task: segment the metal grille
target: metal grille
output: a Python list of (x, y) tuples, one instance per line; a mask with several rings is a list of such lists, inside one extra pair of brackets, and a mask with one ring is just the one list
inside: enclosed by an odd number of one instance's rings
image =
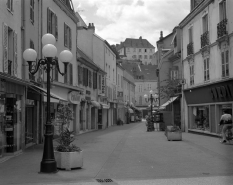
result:
[(104, 183), (115, 182), (111, 179), (96, 179), (97, 182), (102, 183)]

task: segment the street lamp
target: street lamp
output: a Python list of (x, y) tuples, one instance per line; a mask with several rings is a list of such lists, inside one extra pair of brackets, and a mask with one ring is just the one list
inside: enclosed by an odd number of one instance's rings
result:
[(156, 94), (153, 95), (153, 90), (150, 90), (149, 94), (150, 92), (150, 96), (149, 99), (147, 94), (144, 95), (144, 97), (146, 102), (150, 102), (151, 103), (150, 107), (151, 105), (151, 122), (149, 123), (148, 124), (149, 127), (149, 124), (152, 124), (150, 126), (153, 131), (154, 131), (154, 125), (152, 121), (152, 117), (153, 107), (153, 100), (155, 103), (158, 99), (158, 95)]
[[(63, 61), (64, 67), (64, 73), (61, 72), (59, 66), (58, 60), (54, 59), (57, 53), (57, 49), (54, 45), (56, 41), (55, 37), (51, 34), (45, 34), (42, 38), (42, 42), (43, 46), (42, 51), (44, 58), (39, 60), (40, 61), (36, 62), (37, 54), (35, 50), (30, 48), (25, 50), (23, 53), (23, 56), (24, 60), (28, 62), (30, 74), (34, 75), (39, 69), (40, 68), (46, 71), (47, 73), (47, 118), (45, 126), (44, 142), (44, 146), (43, 157), (41, 162), (40, 171), (42, 173), (53, 173), (57, 172), (57, 166), (54, 155), (53, 142), (53, 137), (51, 120), (50, 115), (50, 70), (54, 68), (53, 67), (57, 68), (59, 73), (63, 76), (67, 71), (67, 67), (73, 56), (71, 52), (68, 50), (64, 50), (60, 53), (59, 58), (62, 63)], [(32, 64), (35, 64), (35, 68), (33, 70), (32, 68)]]

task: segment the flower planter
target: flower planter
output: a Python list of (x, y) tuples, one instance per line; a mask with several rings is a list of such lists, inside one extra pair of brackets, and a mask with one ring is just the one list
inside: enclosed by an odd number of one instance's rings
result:
[(81, 168), (83, 165), (83, 151), (75, 152), (62, 152), (54, 151), (55, 158), (57, 163), (57, 168), (61, 169), (70, 170), (73, 168)]
[(167, 134), (167, 140), (170, 141), (181, 141), (182, 139), (182, 132), (181, 131), (177, 131), (173, 132), (168, 131)]

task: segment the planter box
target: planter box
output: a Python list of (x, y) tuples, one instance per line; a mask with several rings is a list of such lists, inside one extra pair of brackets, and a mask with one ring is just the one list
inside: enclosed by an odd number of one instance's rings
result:
[(83, 151), (77, 152), (62, 152), (54, 151), (55, 158), (57, 163), (57, 168), (68, 170), (71, 170), (73, 168), (81, 168), (83, 165)]
[(170, 140), (173, 141), (173, 140), (176, 141), (181, 141), (182, 139), (182, 132), (181, 131), (173, 132), (169, 132), (169, 130), (166, 134), (167, 136), (167, 140), (170, 141)]

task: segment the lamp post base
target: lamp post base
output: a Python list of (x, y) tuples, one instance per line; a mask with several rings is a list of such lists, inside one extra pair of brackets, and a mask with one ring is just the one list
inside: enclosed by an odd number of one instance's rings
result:
[(40, 171), (39, 173), (56, 173), (58, 172), (57, 167), (56, 161), (55, 160), (53, 161), (43, 161), (41, 162)]

